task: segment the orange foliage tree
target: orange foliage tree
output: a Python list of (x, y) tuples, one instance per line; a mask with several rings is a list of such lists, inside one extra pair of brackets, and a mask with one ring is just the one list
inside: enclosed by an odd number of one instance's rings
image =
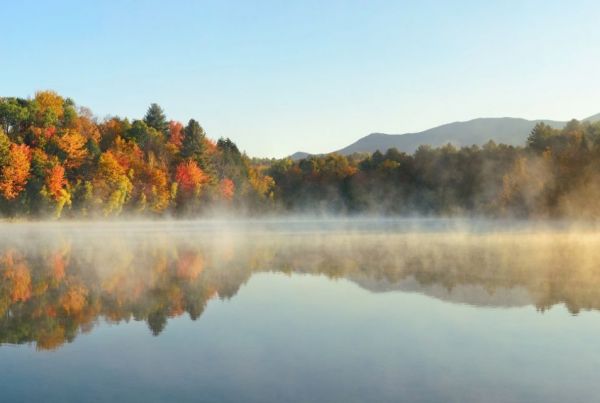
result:
[(65, 168), (61, 165), (53, 165), (48, 171), (46, 178), (46, 189), (42, 192), (56, 203), (55, 208), (55, 216), (59, 218), (65, 205), (71, 205), (71, 196), (65, 187), (69, 184), (65, 176)]
[(186, 161), (188, 162), (183, 162), (178, 165), (176, 169), (175, 178), (181, 189), (188, 192), (193, 191), (199, 191), (201, 186), (207, 181), (208, 177), (196, 163), (191, 160)]
[(181, 147), (183, 139), (183, 126), (180, 122), (174, 121), (169, 121), (169, 142), (176, 146), (179, 150)]
[(79, 117), (76, 122), (76, 128), (78, 132), (82, 134), (85, 138), (89, 138), (97, 142), (100, 141), (100, 132), (97, 125), (91, 118), (91, 112), (86, 111), (86, 115)]
[(220, 181), (219, 188), (222, 197), (227, 200), (232, 200), (235, 193), (235, 186), (234, 182), (230, 179), (229, 178), (225, 178)]
[(62, 196), (63, 192), (63, 188), (67, 182), (64, 176), (65, 170), (63, 166), (59, 165), (55, 165), (49, 170), (46, 182), (50, 194), (56, 201)]
[(10, 147), (8, 162), (9, 163), (2, 168), (0, 180), (0, 191), (5, 198), (9, 200), (16, 198), (23, 190), (29, 177), (31, 156), (30, 149), (27, 145), (21, 144), (18, 145), (13, 143)]

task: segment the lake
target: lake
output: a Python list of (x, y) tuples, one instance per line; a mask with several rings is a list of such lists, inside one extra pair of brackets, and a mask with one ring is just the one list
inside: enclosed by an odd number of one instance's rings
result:
[(597, 370), (600, 366), (600, 230), (560, 223), (542, 223), (410, 219), (296, 220), (3, 224), (0, 236), (0, 402), (126, 401), (137, 402), (588, 402), (600, 399)]

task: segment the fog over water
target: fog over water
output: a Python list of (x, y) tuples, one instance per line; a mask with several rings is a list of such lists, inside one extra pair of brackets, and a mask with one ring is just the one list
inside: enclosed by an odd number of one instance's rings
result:
[[(295, 219), (126, 222), (9, 223), (0, 225), (0, 368), (6, 371), (0, 386), (14, 400), (34, 400), (41, 397), (23, 383), (43, 379), (53, 362), (56, 386), (43, 389), (48, 401), (60, 401), (65, 392), (80, 399), (157, 401), (170, 396), (180, 401), (237, 401), (243, 396), (250, 401), (396, 401), (403, 395), (409, 401), (478, 401), (484, 395), (491, 401), (551, 401), (582, 401), (600, 391), (586, 369), (600, 363), (595, 341), (600, 329), (600, 233), (594, 225), (561, 221), (541, 222), (438, 219)], [(115, 389), (90, 385), (101, 380), (115, 383)], [(69, 382), (75, 375), (81, 382)]]

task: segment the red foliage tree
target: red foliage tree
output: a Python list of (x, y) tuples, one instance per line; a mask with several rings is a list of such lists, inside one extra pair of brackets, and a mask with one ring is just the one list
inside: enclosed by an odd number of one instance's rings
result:
[(202, 184), (204, 184), (208, 178), (206, 174), (202, 170), (194, 161), (190, 160), (189, 161), (180, 163), (176, 169), (175, 178), (181, 188), (185, 191), (190, 191), (199, 190)]

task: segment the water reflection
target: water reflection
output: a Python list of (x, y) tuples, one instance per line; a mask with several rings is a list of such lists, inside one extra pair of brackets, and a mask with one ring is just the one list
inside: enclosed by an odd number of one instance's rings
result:
[(14, 226), (0, 238), (0, 342), (13, 344), (34, 343), (38, 349), (55, 349), (72, 340), (81, 332), (90, 332), (100, 318), (115, 324), (130, 320), (145, 321), (153, 335), (159, 335), (166, 325), (168, 318), (188, 314), (192, 320), (199, 319), (211, 298), (232, 299), (241, 287), (255, 272), (301, 273), (347, 279), (373, 292), (401, 291), (422, 293), (447, 301), (474, 305), (504, 307), (534, 305), (541, 313), (556, 304), (564, 304), (571, 313), (600, 308), (600, 235), (594, 232), (582, 233), (559, 231), (544, 232), (418, 231), (401, 232), (392, 230), (316, 231), (247, 228), (222, 231), (207, 225), (167, 226), (156, 224), (132, 225), (126, 226), (72, 226), (68, 228)]

